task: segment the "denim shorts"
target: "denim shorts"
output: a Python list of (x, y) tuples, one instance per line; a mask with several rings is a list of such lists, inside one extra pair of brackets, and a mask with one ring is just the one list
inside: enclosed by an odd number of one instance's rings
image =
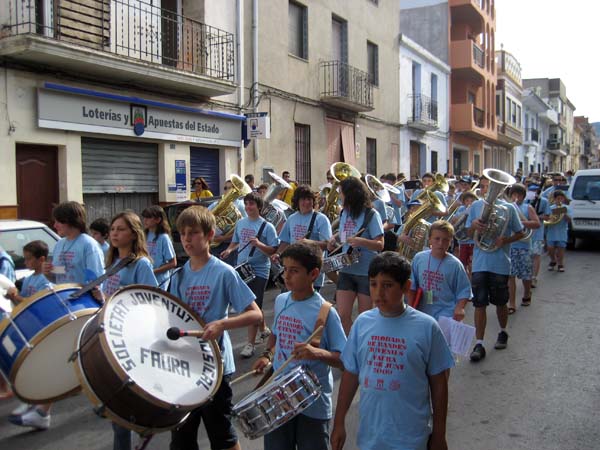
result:
[(364, 275), (356, 275), (344, 273), (339, 273), (338, 283), (336, 289), (342, 291), (350, 291), (365, 295), (370, 296), (370, 289), (369, 280), (368, 276)]
[(543, 255), (544, 247), (544, 241), (542, 240), (536, 240), (538, 241), (533, 241), (532, 246), (532, 255), (536, 256), (540, 256)]
[(548, 241), (547, 244), (550, 247), (566, 248), (567, 246), (567, 242), (565, 241)]
[(491, 272), (474, 272), (472, 275), (473, 307), (485, 307), (490, 303), (497, 306), (506, 305), (509, 299), (508, 282), (509, 276), (507, 275), (496, 274)]
[(533, 268), (533, 263), (531, 251), (530, 249), (518, 248), (511, 248), (510, 253), (511, 264), (510, 275), (518, 278), (522, 280), (531, 280), (532, 276)]

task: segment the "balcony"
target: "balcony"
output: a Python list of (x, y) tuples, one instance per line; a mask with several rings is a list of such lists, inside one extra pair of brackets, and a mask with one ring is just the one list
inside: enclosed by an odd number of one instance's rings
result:
[(320, 98), (322, 102), (332, 106), (355, 112), (364, 112), (373, 110), (373, 85), (370, 81), (369, 74), (338, 60), (332, 61), (324, 61), (320, 62)]
[(477, 44), (470, 39), (465, 40), (451, 41), (451, 66), (453, 74), (470, 80), (479, 86), (483, 85), (486, 74), (484, 52)]
[(468, 137), (479, 140), (496, 140), (497, 136), (496, 130), (485, 126), (485, 111), (470, 103), (452, 104), (450, 111), (451, 131), (466, 134)]
[[(207, 25), (193, 19), (139, 0), (88, 0), (82, 3), (71, 0), (58, 0), (43, 2), (36, 0), (8, 0), (8, 5), (0, 13), (3, 31), (0, 35), (0, 57), (51, 70), (84, 75), (107, 82), (132, 84), (160, 92), (174, 92), (203, 97), (210, 97), (233, 93), (236, 89), (235, 78), (234, 34)], [(39, 5), (48, 5), (48, 11)]]
[(427, 96), (420, 94), (415, 94), (407, 96), (412, 105), (411, 114), (407, 122), (408, 126), (415, 129), (426, 132), (438, 129), (438, 106), (437, 101), (433, 100), (433, 101)]
[(484, 31), (484, 18), (486, 14), (483, 4), (483, 0), (449, 0), (449, 5), (451, 9), (452, 19), (453, 23), (468, 23), (472, 26), (474, 34), (478, 34)]
[(497, 118), (497, 138), (498, 142), (505, 146), (509, 147), (513, 147), (522, 145), (523, 141), (523, 131), (519, 128), (513, 125), (512, 123), (503, 121), (499, 118)]
[(548, 153), (558, 156), (567, 156), (568, 152), (566, 146), (562, 144), (560, 140), (554, 139), (548, 139), (546, 143), (546, 148)]
[(547, 149), (552, 150), (558, 150), (561, 148), (561, 144), (559, 140), (553, 139), (548, 139), (547, 142)]
[(524, 129), (523, 138), (523, 143), (526, 145), (535, 145), (539, 143), (539, 133), (537, 129), (533, 128), (526, 128)]

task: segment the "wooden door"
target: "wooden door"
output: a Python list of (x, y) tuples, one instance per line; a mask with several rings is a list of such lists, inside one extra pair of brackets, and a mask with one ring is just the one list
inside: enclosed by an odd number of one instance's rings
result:
[(415, 177), (420, 177), (421, 173), (420, 172), (420, 144), (414, 141), (410, 141), (410, 175), (412, 180)]
[(17, 192), (18, 212), (18, 218), (34, 220), (50, 224), (52, 208), (59, 202), (58, 182), (57, 147), (39, 145), (17, 144), (16, 153)]

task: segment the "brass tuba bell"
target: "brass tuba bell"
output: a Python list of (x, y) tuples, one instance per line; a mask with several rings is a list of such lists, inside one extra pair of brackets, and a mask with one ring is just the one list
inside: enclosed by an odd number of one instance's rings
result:
[[(216, 231), (217, 235), (226, 235), (230, 233), (239, 219), (243, 218), (241, 214), (233, 203), (238, 198), (246, 195), (252, 191), (249, 185), (241, 178), (238, 175), (232, 174), (230, 180), (232, 184), (232, 188), (223, 196), (212, 210), (212, 212), (216, 220)], [(211, 243), (211, 246), (215, 246), (220, 245), (215, 243)]]
[(334, 180), (326, 198), (326, 202), (321, 212), (325, 214), (329, 219), (332, 224), (339, 216), (339, 208), (338, 204), (339, 194), (338, 189), (340, 182), (349, 177), (355, 177), (360, 179), (361, 173), (355, 168), (349, 164), (341, 162), (333, 163), (329, 170)]

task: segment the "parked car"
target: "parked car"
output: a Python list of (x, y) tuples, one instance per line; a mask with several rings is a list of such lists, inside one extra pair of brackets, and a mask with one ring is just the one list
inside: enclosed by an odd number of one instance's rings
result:
[(23, 253), (23, 247), (28, 243), (35, 240), (42, 240), (49, 246), (49, 255), (51, 258), (56, 243), (60, 238), (56, 233), (44, 224), (39, 222), (26, 220), (0, 220), (0, 245), (12, 258), (15, 264), (15, 269), (17, 281), (29, 275), (33, 272), (26, 268)]
[(576, 172), (569, 187), (568, 196), (571, 200), (570, 205), (572, 212), (572, 219), (569, 234), (569, 247), (574, 249), (577, 238), (587, 238), (600, 239), (600, 169), (585, 169)]

